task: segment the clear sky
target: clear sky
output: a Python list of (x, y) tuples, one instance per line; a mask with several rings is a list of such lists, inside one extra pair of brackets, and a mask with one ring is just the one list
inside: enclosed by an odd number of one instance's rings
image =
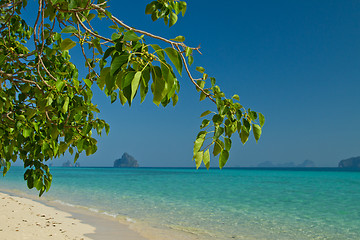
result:
[[(294, 0), (256, 1), (187, 1), (188, 9), (184, 18), (180, 17), (176, 25), (170, 28), (164, 25), (162, 20), (153, 23), (148, 15), (144, 14), (146, 4), (150, 2), (146, 0), (130, 1), (117, 1), (113, 0), (109, 2), (111, 12), (130, 26), (170, 38), (182, 35), (186, 37), (185, 43), (195, 47), (201, 44), (202, 55), (195, 55), (194, 66), (203, 66), (209, 75), (214, 76), (224, 92), (229, 96), (236, 93), (240, 96), (241, 104), (265, 115), (266, 121), (260, 141), (256, 144), (253, 138), (243, 146), (238, 138), (234, 139), (227, 166), (238, 167), (256, 166), (259, 162), (270, 161), (277, 163), (291, 162), (300, 163), (307, 159), (314, 161), (317, 166), (335, 167), (341, 159), (360, 155), (360, 81), (360, 2), (356, 0), (292, 1)], [(184, 78), (179, 78), (181, 85), (178, 106), (158, 107), (152, 103), (152, 94), (148, 95), (145, 103), (141, 104), (138, 95), (131, 108), (123, 106), (118, 102), (111, 104), (104, 93), (95, 90), (94, 102), (98, 104), (101, 110), (99, 117), (105, 119), (111, 127), (109, 136), (104, 135), (99, 139), (98, 152), (90, 157), (82, 156), (78, 159), (82, 166), (112, 166), (114, 160), (126, 152), (134, 156), (142, 166), (187, 167), (195, 166), (192, 157), (193, 142), (201, 124), (200, 115), (204, 110), (216, 108), (210, 101), (199, 102), (199, 96), (184, 73)], [(58, 164), (72, 158), (67, 155), (54, 163)], [(213, 157), (211, 166), (218, 167), (218, 160)]]

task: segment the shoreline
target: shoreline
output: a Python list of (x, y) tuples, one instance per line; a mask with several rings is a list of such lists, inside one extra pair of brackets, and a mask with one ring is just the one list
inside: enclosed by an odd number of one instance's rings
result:
[(1, 190), (0, 193), (0, 239), (57, 239), (61, 240), (66, 239), (87, 240), (91, 239), (96, 240), (106, 239), (136, 240), (147, 240), (126, 225), (109, 216), (93, 213), (87, 210), (60, 204), (53, 201), (38, 200), (24, 194), (18, 194)]
[[(167, 228), (151, 225), (123, 216), (118, 215), (114, 216), (103, 212), (94, 211), (86, 207), (74, 205), (57, 200), (50, 200), (45, 198), (38, 198), (37, 195), (28, 194), (19, 190), (4, 189), (0, 187), (0, 239), (14, 240), (23, 239), (46, 239), (63, 240), (65, 239), (78, 240), (166, 240), (170, 239), (175, 240), (196, 240), (215, 239), (205, 233), (199, 235), (185, 229)], [(38, 236), (36, 231), (42, 218), (55, 218), (54, 216), (62, 216), (58, 219), (53, 219), (57, 223), (61, 223), (62, 227), (62, 231), (58, 228), (48, 229), (48, 236)], [(14, 216), (12, 210), (7, 208), (15, 208), (17, 204), (33, 208), (30, 206), (36, 206), (36, 211), (33, 209), (20, 212)], [(31, 222), (28, 222), (26, 228), (23, 228), (23, 217), (36, 216)], [(1, 223), (7, 219), (15, 219), (10, 226)], [(13, 201), (16, 203), (6, 207), (3, 201)], [(20, 231), (26, 231), (26, 236), (19, 235)], [(63, 231), (71, 235), (69, 238), (66, 234), (57, 235)], [(74, 230), (74, 225), (79, 227)], [(46, 228), (46, 221), (44, 226), (39, 225)], [(16, 225), (20, 227), (15, 229)], [(6, 211), (2, 210), (6, 208)]]

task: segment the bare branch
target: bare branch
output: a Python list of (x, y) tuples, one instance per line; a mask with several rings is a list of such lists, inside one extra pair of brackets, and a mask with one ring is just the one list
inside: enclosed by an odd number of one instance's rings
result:
[(10, 112), (2, 114), (2, 117), (5, 118), (9, 119), (10, 121), (14, 122), (16, 121), (9, 116), (9, 115), (13, 113), (11, 110)]
[[(128, 30), (142, 34), (148, 36), (152, 38), (157, 39), (170, 44), (178, 46), (189, 47), (184, 44), (185, 43), (172, 41), (162, 37), (149, 33), (145, 31), (133, 28), (127, 25), (123, 22), (121, 21), (117, 18), (112, 15), (111, 16), (111, 20), (120, 25)], [(104, 9), (100, 6), (95, 4), (91, 4), (92, 7), (105, 14), (106, 14), (105, 9)], [(190, 48), (199, 51), (200, 55), (201, 54), (199, 50), (197, 50), (201, 47), (199, 46), (196, 48), (188, 47)]]
[(77, 19), (80, 24), (87, 32), (96, 37), (105, 41), (109, 42), (114, 43), (112, 40), (107, 38), (103, 37), (102, 36), (95, 33), (86, 27), (81, 21), (78, 15), (78, 13), (75, 13), (75, 15)]
[(192, 82), (201, 92), (205, 94), (205, 96), (209, 98), (209, 99), (215, 103), (216, 103), (216, 102), (209, 93), (208, 93), (196, 83), (195, 79), (193, 78), (187, 65), (186, 60), (185, 58), (181, 52), (180, 48), (176, 44), (176, 47), (179, 52), (185, 67), (187, 73), (189, 77)]

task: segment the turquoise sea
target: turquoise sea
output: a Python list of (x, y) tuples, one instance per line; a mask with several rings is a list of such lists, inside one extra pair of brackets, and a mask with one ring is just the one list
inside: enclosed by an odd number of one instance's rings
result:
[[(271, 170), (257, 169), (222, 169), (201, 170), (173, 168), (146, 168), (130, 169), (108, 168), (53, 168), (51, 169), (54, 178), (51, 190), (44, 195), (46, 199), (77, 206), (123, 219), (135, 224), (144, 224), (158, 230), (190, 233), (196, 239), (329, 239), (337, 240), (348, 239), (360, 239), (360, 172), (346, 172), (333, 169), (275, 169)], [(36, 191), (27, 191), (23, 176), (24, 168), (13, 167), (5, 177), (0, 179), (0, 190), (20, 191), (35, 195)]]

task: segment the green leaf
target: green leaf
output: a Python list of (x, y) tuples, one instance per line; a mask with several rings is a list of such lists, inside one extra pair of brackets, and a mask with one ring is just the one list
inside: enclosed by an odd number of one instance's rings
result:
[(164, 79), (161, 75), (161, 70), (160, 68), (156, 66), (153, 71), (154, 72), (155, 70), (155, 79), (153, 76), (152, 92), (153, 90), (153, 101), (158, 107), (161, 102), (166, 94), (164, 90), (165, 90), (165, 86), (166, 84)]
[(248, 119), (243, 118), (243, 125), (242, 125), (246, 130), (249, 134), (250, 131), (250, 127), (251, 129), (250, 123)]
[(136, 93), (139, 86), (140, 81), (142, 72), (141, 71), (137, 71), (139, 72), (136, 72), (133, 79), (131, 83), (131, 102), (133, 98), (134, 98), (135, 94)]
[(202, 162), (203, 158), (203, 153), (204, 155), (203, 151), (200, 151), (196, 153), (194, 157), (195, 158), (196, 168), (197, 169), (199, 168)]
[(92, 85), (92, 81), (89, 79), (83, 79), (83, 80), (88, 87), (91, 88)]
[(145, 14), (152, 14), (156, 9), (156, 2), (154, 2), (156, 1), (152, 2), (148, 4), (147, 5), (145, 10)]
[(30, 128), (24, 128), (23, 131), (23, 136), (26, 138), (30, 136), (32, 131)]
[(58, 80), (55, 85), (56, 85), (56, 89), (60, 92), (61, 92), (63, 87), (65, 84), (65, 82), (61, 80)]
[(113, 59), (111, 63), (110, 69), (110, 73), (111, 75), (115, 75), (118, 71), (120, 71), (122, 66), (126, 63), (128, 62), (129, 58), (129, 54), (126, 53), (124, 54), (119, 55), (114, 58)]
[[(130, 86), (132, 81), (134, 78), (136, 72), (135, 71), (132, 71), (128, 72), (122, 82), (122, 84), (121, 89), (125, 89), (126, 87)], [(131, 97), (131, 94), (130, 95)]]
[(171, 12), (170, 15), (169, 23), (169, 27), (173, 26), (177, 21), (178, 20), (178, 16), (173, 12)]
[(60, 49), (63, 50), (69, 50), (77, 45), (76, 44), (76, 43), (70, 39), (68, 38), (66, 39), (65, 39), (61, 42)]
[(240, 138), (242, 143), (245, 144), (247, 141), (249, 136), (249, 132), (247, 128), (243, 125), (241, 127)]
[(253, 133), (256, 141), (257, 143), (260, 138), (262, 131), (260, 126), (256, 124), (251, 125), (253, 126)]
[(79, 153), (77, 151), (74, 157), (74, 162), (76, 162), (79, 157)]
[(185, 53), (186, 57), (189, 57), (192, 53), (193, 50), (189, 47), (186, 47), (186, 49)]
[(248, 113), (249, 117), (250, 115), (251, 120), (256, 120), (257, 118), (257, 113), (253, 111), (252, 112), (249, 108)]
[(107, 92), (108, 90), (107, 94), (110, 94), (111, 96), (111, 93), (114, 89), (116, 77), (111, 75), (110, 74), (110, 73), (106, 75), (105, 79), (106, 87)]
[(218, 139), (216, 140), (215, 140), (214, 144), (213, 155), (216, 156), (222, 151), (224, 147), (224, 143), (220, 140)]
[(11, 166), (11, 165), (10, 161), (6, 161), (6, 167), (5, 165), (3, 171), (3, 175), (4, 177), (9, 170)]
[(183, 36), (177, 36), (177, 37), (173, 39), (169, 39), (171, 40), (180, 42), (184, 42), (185, 41), (185, 37)]
[(216, 79), (214, 77), (210, 77), (212, 87), (213, 85), (213, 88), (216, 83)]
[(73, 26), (70, 25), (66, 27), (60, 32), (63, 33), (74, 33), (78, 32), (76, 28)]
[(231, 148), (232, 142), (230, 138), (226, 138), (224, 139), (225, 143), (225, 150), (229, 151)]
[(205, 135), (204, 137), (200, 137), (195, 140), (193, 151), (194, 157), (195, 155), (201, 148), (205, 140)]
[(112, 15), (109, 11), (105, 10), (105, 13), (108, 18), (111, 19)]
[(192, 55), (191, 55), (189, 56), (188, 57), (188, 64), (191, 66), (193, 63), (194, 59)]
[(93, 13), (90, 13), (87, 17), (88, 21), (90, 21), (97, 16)]
[(265, 117), (262, 115), (264, 114), (258, 113), (259, 115), (259, 120), (261, 128), (262, 128), (265, 123)]
[(143, 38), (143, 35), (140, 37), (137, 36), (136, 33), (130, 30), (131, 31), (127, 31), (124, 35), (124, 41), (137, 41)]
[(210, 165), (210, 156), (209, 149), (207, 149), (204, 154), (203, 157), (203, 161), (206, 168), (209, 169)]
[(146, 68), (142, 73), (141, 77), (140, 86), (141, 104), (145, 99), (146, 95), (148, 91), (148, 83), (150, 79), (150, 68)]
[(200, 95), (200, 101), (202, 101), (206, 99), (206, 96), (204, 92), (201, 92)]
[(182, 16), (184, 16), (187, 8), (187, 3), (183, 1), (179, 3), (183, 4), (182, 5)]
[(223, 150), (220, 154), (219, 161), (219, 166), (221, 170), (225, 165), (227, 161), (229, 156), (229, 152), (227, 150)]
[(164, 49), (172, 63), (173, 63), (175, 67), (178, 71), (181, 77), (182, 73), (182, 61), (179, 52), (172, 48), (166, 48)]
[(215, 125), (218, 125), (222, 124), (223, 120), (223, 119), (219, 114), (215, 114), (212, 119), (212, 120)]
[(103, 51), (100, 43), (100, 39), (98, 38), (95, 39), (91, 41), (96, 49), (97, 49), (100, 54), (103, 54)]
[(206, 116), (212, 112), (209, 110), (208, 110), (204, 112), (200, 115), (200, 118)]
[(106, 81), (106, 78), (108, 78), (110, 74), (110, 67), (105, 67), (107, 68), (103, 68), (100, 73), (100, 78), (98, 78), (96, 82), (97, 82), (97, 84), (101, 90), (104, 90), (105, 85)]
[(52, 104), (53, 100), (51, 96), (49, 96), (48, 95), (47, 100), (46, 106), (50, 106)]
[(151, 16), (152, 21), (155, 21), (159, 18), (158, 11), (154, 11)]
[(69, 100), (70, 100), (68, 96), (67, 98), (66, 96), (65, 101), (61, 110), (63, 112), (61, 113), (66, 113), (68, 110)]
[(208, 119), (204, 119), (202, 122), (201, 126), (199, 127), (202, 129), (209, 125), (210, 121)]
[(75, 0), (70, 0), (70, 3), (68, 5), (68, 10), (71, 10), (77, 7), (77, 1)]
[(205, 69), (203, 67), (199, 66), (197, 68), (196, 66), (196, 71), (199, 71), (200, 73), (204, 73)]
[(105, 129), (107, 136), (109, 134), (110, 128), (109, 124), (105, 123)]
[(224, 128), (222, 127), (217, 127), (215, 131), (214, 136), (214, 137), (212, 138), (217, 139), (223, 134), (224, 130)]
[(127, 100), (123, 92), (124, 91), (119, 90), (119, 99), (122, 105), (124, 105), (127, 101)]
[(234, 94), (232, 98), (236, 100), (240, 101), (240, 99), (238, 95), (236, 93), (235, 96)]
[(110, 55), (115, 49), (115, 47), (109, 47), (105, 52), (102, 59), (104, 59), (105, 60), (109, 55), (110, 57)]
[(0, 56), (0, 65), (1, 65), (5, 62), (6, 56), (2, 54)]
[(150, 44), (150, 45), (155, 51), (160, 60), (165, 60), (165, 55), (163, 49), (159, 46), (155, 44)]
[(56, 138), (59, 134), (59, 130), (58, 132), (57, 127), (51, 127), (50, 130), (51, 137), (52, 139), (56, 139)]
[(175, 106), (177, 104), (178, 100), (178, 95), (176, 94), (174, 94), (173, 98), (172, 96), (173, 106)]

